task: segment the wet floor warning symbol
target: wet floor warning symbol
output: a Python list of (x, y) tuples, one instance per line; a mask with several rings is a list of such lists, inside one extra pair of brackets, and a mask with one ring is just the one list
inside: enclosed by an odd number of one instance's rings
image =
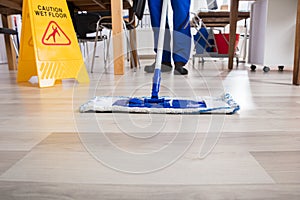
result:
[(55, 21), (51, 21), (48, 25), (42, 39), (42, 43), (45, 45), (69, 45), (71, 44), (71, 40), (69, 38), (61, 28)]
[(23, 0), (23, 17), (20, 52), (17, 81), (20, 82), (26, 82), (33, 76), (38, 76), (39, 87), (47, 87), (52, 86), (64, 79), (75, 79), (80, 83), (88, 83), (89, 79), (88, 75), (77, 40), (72, 21), (66, 0), (57, 0), (53, 1), (45, 0)]

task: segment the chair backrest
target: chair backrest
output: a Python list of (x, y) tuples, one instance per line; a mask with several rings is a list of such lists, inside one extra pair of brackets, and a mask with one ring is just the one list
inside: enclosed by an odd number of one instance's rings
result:
[(74, 15), (75, 23), (75, 30), (77, 34), (78, 38), (86, 38), (86, 36), (88, 33), (92, 33), (96, 32), (97, 26), (97, 22), (98, 22), (100, 18), (99, 14), (95, 13), (88, 12), (84, 13), (77, 13)]
[(144, 12), (146, 1), (147, 0), (134, 0), (133, 3), (133, 11), (138, 19), (141, 20), (142, 20)]

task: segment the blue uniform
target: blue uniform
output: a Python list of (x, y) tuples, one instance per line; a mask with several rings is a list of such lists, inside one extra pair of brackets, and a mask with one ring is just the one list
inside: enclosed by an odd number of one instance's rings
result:
[[(187, 63), (189, 59), (190, 55), (191, 47), (191, 34), (189, 21), (190, 19), (189, 11), (190, 7), (190, 0), (171, 0), (171, 3), (173, 11), (173, 30), (174, 28), (173, 35), (173, 51), (171, 51), (170, 44), (171, 38), (171, 34), (169, 29), (168, 20), (167, 20), (165, 36), (164, 41), (164, 50), (163, 55), (162, 62), (171, 62), (171, 53), (174, 62), (180, 62)], [(148, 0), (149, 7), (151, 19), (151, 24), (153, 28), (154, 34), (154, 49), (156, 53), (157, 48), (159, 29), (163, 0)]]

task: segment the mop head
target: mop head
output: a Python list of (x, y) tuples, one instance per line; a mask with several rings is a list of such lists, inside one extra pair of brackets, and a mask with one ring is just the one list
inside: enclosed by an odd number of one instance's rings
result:
[(162, 97), (158, 99), (153, 99), (145, 97), (126, 97), (122, 96), (114, 97), (101, 97), (97, 96), (93, 98), (86, 103), (80, 106), (79, 110), (81, 113), (88, 112), (122, 112), (137, 113), (178, 114), (190, 114), (213, 113), (228, 114), (232, 114), (236, 112), (240, 109), (239, 105), (236, 103), (228, 93), (224, 94), (219, 97), (198, 97), (194, 99), (178, 98), (166, 97)]

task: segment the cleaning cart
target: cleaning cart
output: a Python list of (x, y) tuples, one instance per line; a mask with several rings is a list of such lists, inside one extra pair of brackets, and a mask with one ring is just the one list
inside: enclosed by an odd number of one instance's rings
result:
[[(201, 61), (202, 63), (206, 62), (204, 58), (228, 58), (229, 40), (229, 34), (222, 33), (222, 31), (220, 30), (214, 29), (212, 28), (208, 29), (202, 21), (201, 19), (196, 16), (193, 20), (193, 26), (196, 30), (196, 34), (194, 36), (194, 52), (195, 52), (193, 56), (193, 66), (194, 66), (196, 59), (199, 58), (199, 62)], [(236, 34), (236, 36), (235, 49), (236, 49), (234, 57), (235, 57), (237, 65), (239, 64), (238, 44), (239, 40), (239, 34)]]

